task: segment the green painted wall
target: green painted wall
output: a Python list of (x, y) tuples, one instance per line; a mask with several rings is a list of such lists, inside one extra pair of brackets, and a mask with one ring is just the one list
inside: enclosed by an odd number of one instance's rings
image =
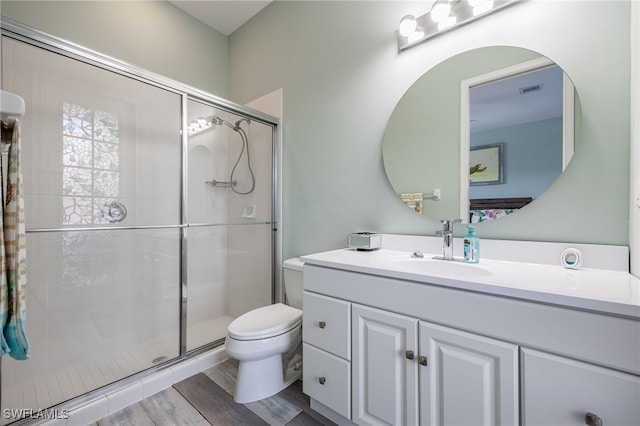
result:
[(236, 102), (245, 102), (277, 88), (284, 88), (283, 145), (283, 257), (345, 247), (347, 233), (362, 230), (394, 233), (433, 235), (440, 226), (439, 222), (415, 214), (400, 203), (387, 180), (382, 163), (382, 144), (385, 128), (395, 106), (406, 90), (426, 71), (446, 59), (468, 49), (492, 45), (507, 45), (528, 48), (547, 56), (561, 66), (573, 80), (582, 102), (583, 136), (580, 147), (566, 171), (537, 202), (515, 216), (478, 226), (477, 233), (485, 238), (615, 244), (628, 245), (629, 189), (629, 8), (629, 2), (589, 1), (546, 2), (533, 0), (516, 4), (484, 19), (462, 27), (399, 54), (395, 30), (402, 15), (413, 12), (423, 13), (418, 3), (384, 2), (298, 2), (276, 1), (230, 37), (230, 95)]
[(629, 241), (629, 96), (630, 5), (624, 1), (526, 1), (399, 53), (395, 33), (400, 18), (407, 13), (424, 14), (427, 4), (389, 1), (275, 1), (228, 39), (164, 1), (110, 2), (1, 1), (0, 13), (7, 17), (242, 104), (281, 87), (284, 95), (283, 128), (283, 257), (343, 247), (349, 232), (363, 230), (396, 233), (433, 235), (440, 223), (413, 213), (400, 203), (388, 182), (382, 164), (382, 139), (393, 109), (406, 90), (427, 70), (462, 51), (490, 45), (512, 45), (537, 51), (558, 63), (574, 81), (583, 107), (582, 145), (562, 177), (534, 204), (516, 216), (478, 226), (477, 232), (484, 238), (578, 242), (627, 245)]
[(19, 1), (1, 0), (0, 11), (2, 15), (50, 34), (165, 76), (222, 97), (228, 97), (229, 74), (228, 69), (228, 38), (165, 1)]

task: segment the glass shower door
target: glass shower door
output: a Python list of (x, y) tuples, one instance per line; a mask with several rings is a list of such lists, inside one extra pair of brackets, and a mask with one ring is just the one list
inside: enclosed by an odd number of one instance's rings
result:
[(188, 234), (187, 243), (187, 334), (186, 349), (190, 350), (224, 338), (229, 324), (234, 318), (254, 308), (270, 304), (272, 300), (273, 260), (273, 159), (274, 143), (272, 126), (221, 110), (201, 102), (188, 100), (188, 141), (187, 162), (188, 166), (187, 205)]
[(179, 322), (181, 246), (181, 95), (3, 36), (2, 47), (2, 87), (24, 97), (28, 111), (22, 120), (22, 150), (27, 238), (27, 332), (31, 348), (31, 359), (17, 362), (7, 356), (2, 357), (2, 409), (43, 409), (103, 386), (179, 355)]

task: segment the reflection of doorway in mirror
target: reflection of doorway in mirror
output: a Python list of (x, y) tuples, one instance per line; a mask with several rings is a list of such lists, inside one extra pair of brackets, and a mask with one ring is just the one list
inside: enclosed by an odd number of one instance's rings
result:
[(498, 199), (507, 200), (519, 197), (537, 198), (562, 172), (568, 163), (574, 150), (573, 120), (574, 114), (574, 86), (561, 69), (546, 57), (535, 59), (464, 80), (461, 84), (461, 167), (460, 210), (461, 217), (469, 217), (469, 199)]

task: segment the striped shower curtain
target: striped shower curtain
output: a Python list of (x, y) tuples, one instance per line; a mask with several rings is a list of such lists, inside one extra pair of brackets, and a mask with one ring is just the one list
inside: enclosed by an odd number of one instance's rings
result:
[(20, 360), (29, 359), (29, 346), (25, 331), (26, 311), (26, 238), (24, 212), (24, 204), (22, 190), (22, 176), (20, 164), (20, 122), (16, 119), (13, 123), (2, 123), (2, 144), (9, 144), (6, 182), (2, 182), (2, 188), (6, 188), (6, 194), (3, 194), (2, 211), (0, 218), (0, 257), (2, 273), (0, 284), (0, 318), (2, 329), (0, 345), (0, 355), (9, 353), (11, 357)]

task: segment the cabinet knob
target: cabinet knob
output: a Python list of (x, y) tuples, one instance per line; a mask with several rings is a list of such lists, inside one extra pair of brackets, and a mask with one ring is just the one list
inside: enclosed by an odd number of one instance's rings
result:
[(324, 377), (319, 377), (319, 379), (318, 380), (321, 385), (324, 385), (326, 381), (326, 378)]
[(410, 360), (414, 360), (415, 356), (413, 351), (409, 350), (406, 350), (405, 353), (405, 357)]
[(324, 329), (326, 326), (326, 322), (324, 321), (319, 321), (318, 326), (320, 327), (318, 328)]
[(418, 363), (421, 365), (426, 366), (428, 366), (428, 358), (425, 356), (420, 356), (418, 359)]
[(598, 416), (592, 413), (586, 413), (585, 416), (585, 424), (591, 426), (601, 426), (604, 424), (603, 423), (602, 419)]

